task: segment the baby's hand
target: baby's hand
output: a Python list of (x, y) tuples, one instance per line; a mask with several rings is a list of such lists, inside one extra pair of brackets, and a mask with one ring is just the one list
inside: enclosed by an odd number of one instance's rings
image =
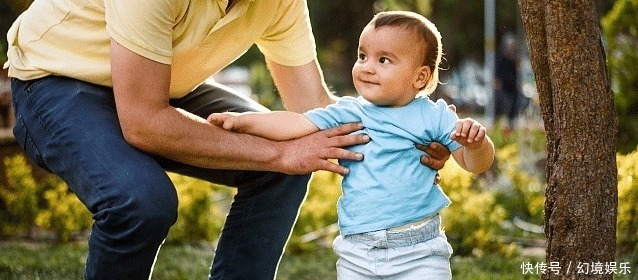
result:
[(477, 148), (481, 147), (481, 146), (486, 134), (486, 128), (478, 122), (470, 118), (465, 118), (457, 121), (455, 131), (451, 135), (451, 139), (454, 140), (464, 146), (470, 148)]
[(233, 131), (238, 128), (238, 122), (240, 113), (232, 112), (227, 112), (223, 113), (214, 113), (208, 116), (207, 121), (226, 130)]

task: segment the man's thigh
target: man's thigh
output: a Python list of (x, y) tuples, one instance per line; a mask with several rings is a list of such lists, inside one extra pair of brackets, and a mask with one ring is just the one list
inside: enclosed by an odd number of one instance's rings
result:
[(151, 156), (130, 146), (123, 138), (116, 112), (112, 89), (67, 78), (50, 76), (36, 81), (14, 82), (14, 99), (16, 110), (16, 121), (14, 133), (18, 142), (36, 163), (61, 177), (87, 207), (94, 214), (107, 204), (111, 205), (117, 201), (130, 199), (131, 195), (143, 193), (146, 198), (162, 201), (166, 199), (166, 205), (175, 204), (175, 190), (163, 170)]

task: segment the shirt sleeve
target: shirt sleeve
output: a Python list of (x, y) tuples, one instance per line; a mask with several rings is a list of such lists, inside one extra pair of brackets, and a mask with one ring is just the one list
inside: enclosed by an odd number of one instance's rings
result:
[(451, 139), (451, 134), (455, 129), (456, 121), (458, 120), (458, 116), (455, 112), (448, 108), (448, 104), (444, 100), (440, 99), (436, 101), (436, 111), (440, 114), (439, 132), (435, 141), (440, 143), (447, 147), (449, 151), (454, 151), (462, 147), (462, 145), (455, 141)]
[(307, 118), (321, 130), (323, 130), (343, 124), (353, 122), (361, 122), (360, 105), (354, 98), (348, 97), (342, 97), (334, 104), (329, 105), (324, 108), (318, 108), (309, 111), (303, 114)]
[(305, 0), (284, 0), (277, 12), (274, 16), (275, 20), (267, 30), (263, 36), (256, 41), (257, 45), (266, 58), (272, 61), (285, 66), (298, 66), (306, 64), (316, 58), (316, 47), (314, 38), (311, 27), (308, 8)]
[(176, 11), (175, 2), (181, 3), (185, 1), (153, 0), (138, 0), (132, 1), (110, 0), (105, 0), (105, 17), (109, 34), (114, 40), (128, 49), (142, 56), (155, 61), (166, 64), (170, 64), (172, 55), (172, 37)]

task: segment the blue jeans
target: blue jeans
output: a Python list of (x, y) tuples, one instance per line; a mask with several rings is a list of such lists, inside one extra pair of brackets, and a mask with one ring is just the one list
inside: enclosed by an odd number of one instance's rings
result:
[[(210, 279), (274, 279), (277, 266), (307, 190), (309, 175), (293, 176), (270, 172), (215, 170), (195, 167), (143, 152), (129, 145), (123, 138), (116, 112), (112, 89), (64, 77), (49, 77), (28, 81), (12, 80), (12, 90), (16, 119), (14, 134), (28, 156), (40, 166), (58, 175), (93, 214), (94, 224), (89, 240), (89, 252), (85, 270), (85, 279), (148, 279), (160, 246), (177, 217), (177, 198), (175, 189), (165, 171), (171, 171), (221, 184), (236, 187), (237, 192), (219, 241), (212, 266)], [(172, 105), (204, 117), (213, 112), (267, 110), (258, 104), (219, 87), (203, 85), (185, 97), (170, 101)]]

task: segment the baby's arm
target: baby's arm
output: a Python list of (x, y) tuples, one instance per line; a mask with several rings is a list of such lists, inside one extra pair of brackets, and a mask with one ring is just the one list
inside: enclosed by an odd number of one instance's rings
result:
[(487, 171), (491, 166), (493, 162), (495, 153), (493, 144), (491, 140), (486, 134), (485, 127), (473, 119), (468, 118), (457, 120), (455, 131), (452, 133), (451, 138), (461, 144), (463, 147), (452, 152), (453, 157), (461, 167), (470, 172), (478, 174)]
[(274, 111), (272, 112), (258, 112), (236, 113), (231, 112), (211, 114), (207, 119), (212, 124), (222, 127), (227, 130), (254, 135), (269, 139), (278, 141), (289, 140), (297, 138), (319, 131), (319, 128), (316, 126), (302, 114), (286, 111)]

